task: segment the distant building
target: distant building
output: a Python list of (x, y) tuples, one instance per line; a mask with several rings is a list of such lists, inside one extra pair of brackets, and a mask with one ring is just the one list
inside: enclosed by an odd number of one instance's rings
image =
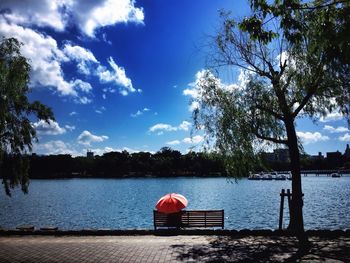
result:
[(346, 159), (350, 159), (350, 151), (349, 144), (347, 144), (344, 154), (344, 156)]
[(337, 151), (335, 152), (329, 152), (325, 153), (327, 154), (327, 162), (333, 167), (331, 168), (335, 168), (341, 165), (342, 160), (342, 156), (341, 152)]
[(309, 157), (313, 160), (323, 160), (324, 159), (324, 155), (323, 157), (322, 152), (319, 152), (318, 155), (312, 155)]
[(271, 153), (263, 153), (262, 155), (265, 160), (269, 162), (289, 162), (290, 160), (289, 154), (289, 150), (287, 149), (276, 149)]
[(88, 158), (92, 158), (90, 159), (94, 158), (94, 152), (88, 150), (86, 155), (87, 157)]

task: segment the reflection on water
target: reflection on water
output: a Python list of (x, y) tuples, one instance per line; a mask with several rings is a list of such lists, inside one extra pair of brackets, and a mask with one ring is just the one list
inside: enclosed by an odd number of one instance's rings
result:
[[(4, 192), (0, 191), (0, 227), (15, 227), (21, 224), (31, 224), (37, 227), (48, 225), (55, 225), (62, 229), (103, 228), (122, 229), (153, 228), (153, 209), (155, 204), (160, 197), (169, 192), (176, 192), (185, 195), (189, 201), (188, 209), (225, 209), (225, 228), (232, 229), (256, 229), (267, 228), (274, 229), (278, 228), (279, 205), (280, 199), (279, 194), (282, 188), (291, 188), (291, 181), (250, 181), (246, 179), (239, 180), (238, 183), (221, 178), (154, 178), (140, 179), (135, 178), (131, 179), (80, 179), (58, 180), (31, 180), (28, 196), (16, 190), (11, 198), (5, 196)], [(333, 178), (327, 177), (304, 177), (303, 180), (305, 229), (348, 229), (350, 224), (350, 216), (348, 212), (350, 207), (350, 177)]]

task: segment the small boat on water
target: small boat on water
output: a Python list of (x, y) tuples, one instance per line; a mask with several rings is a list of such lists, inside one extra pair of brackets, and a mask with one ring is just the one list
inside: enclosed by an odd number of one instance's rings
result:
[(284, 174), (279, 174), (275, 175), (275, 178), (273, 179), (278, 180), (286, 180), (287, 178), (288, 177)]
[(340, 176), (341, 175), (337, 173), (333, 173), (332, 172), (331, 177), (335, 178), (339, 178)]
[(248, 180), (288, 180), (286, 179), (291, 180), (292, 178), (291, 172), (286, 173), (270, 172), (261, 172), (259, 173), (250, 173)]
[(261, 174), (253, 174), (251, 172), (248, 178), (248, 180), (261, 180)]

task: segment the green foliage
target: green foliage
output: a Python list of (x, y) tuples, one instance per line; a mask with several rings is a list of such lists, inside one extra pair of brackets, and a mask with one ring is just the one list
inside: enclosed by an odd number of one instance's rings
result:
[[(40, 119), (48, 121), (48, 120), (54, 118), (51, 109), (37, 101), (29, 102), (27, 96), (29, 92), (30, 70), (30, 65), (27, 59), (21, 55), (20, 51), (21, 45), (16, 39), (12, 38), (7, 39), (3, 38), (0, 43), (0, 167), (2, 180), (7, 195), (10, 195), (10, 189), (20, 184), (23, 191), (27, 193), (28, 183), (28, 161), (23, 156), (23, 154), (30, 152), (32, 147), (32, 141), (36, 139), (35, 129), (31, 126), (30, 116), (35, 116)], [(10, 157), (14, 160), (11, 167), (8, 167), (6, 160)]]
[(213, 70), (208, 70), (197, 84), (197, 91), (199, 95), (197, 99), (198, 109), (194, 111), (194, 118), (197, 128), (204, 128), (209, 140), (214, 139), (216, 149), (227, 156), (227, 166), (233, 175), (239, 176), (254, 168), (259, 162), (257, 158), (259, 151), (264, 150), (262, 145), (281, 144), (295, 151), (302, 150), (302, 146), (296, 142), (295, 119), (307, 115), (315, 120), (335, 109), (349, 117), (350, 97), (350, 62), (348, 55), (350, 51), (350, 27), (349, 2), (319, 1), (304, 3), (298, 0), (268, 2), (264, 0), (251, 0), (253, 14), (238, 22), (231, 18), (229, 13), (221, 12), (223, 26), (215, 38), (214, 51), (210, 56), (211, 67), (216, 69), (223, 66), (238, 66), (247, 80), (241, 87), (229, 87), (223, 84)]

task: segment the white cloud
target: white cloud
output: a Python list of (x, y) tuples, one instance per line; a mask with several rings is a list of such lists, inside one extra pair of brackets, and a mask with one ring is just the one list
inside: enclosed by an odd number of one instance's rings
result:
[(79, 79), (77, 79), (70, 81), (66, 81), (61, 67), (61, 63), (69, 60), (69, 58), (58, 48), (56, 40), (49, 36), (37, 32), (29, 28), (25, 28), (14, 24), (9, 24), (0, 14), (0, 36), (9, 37), (15, 37), (25, 45), (21, 48), (22, 55), (30, 60), (31, 69), (30, 84), (33, 87), (48, 87), (57, 91), (60, 95), (73, 97), (73, 101), (77, 103), (83, 103), (85, 104), (91, 102), (91, 99), (86, 98), (80, 98), (80, 92), (89, 93), (92, 88), (90, 84)]
[(130, 0), (107, 0), (99, 3), (101, 5), (90, 7), (88, 3), (85, 6), (85, 12), (80, 12), (76, 14), (79, 22), (79, 24), (85, 34), (92, 37), (94, 36), (96, 29), (118, 23), (126, 23), (128, 22), (143, 23), (144, 17), (143, 9), (134, 6), (134, 1)]
[[(50, 27), (60, 31), (64, 30), (66, 26), (75, 24), (86, 34), (93, 36), (95, 30), (100, 27), (122, 22), (125, 23), (129, 21), (143, 23), (143, 13), (142, 8), (136, 8), (132, 0), (111, 0), (97, 1), (59, 0), (25, 1), (14, 0), (10, 1), (2, 0), (0, 4), (0, 37), (14, 37), (24, 44), (21, 53), (30, 60), (31, 68), (31, 87), (48, 87), (60, 95), (73, 97), (73, 102), (84, 104), (91, 103), (92, 99), (88, 95), (81, 96), (80, 92), (90, 93), (92, 89), (90, 84), (79, 79), (71, 80), (66, 80), (62, 67), (62, 63), (75, 62), (79, 73), (97, 76), (104, 83), (111, 82), (119, 87), (119, 93), (125, 96), (132, 92), (141, 92), (141, 89), (134, 89), (130, 79), (126, 76), (125, 69), (117, 65), (111, 57), (108, 61), (111, 70), (109, 70), (99, 62), (91, 51), (67, 41), (62, 48), (58, 47), (57, 41), (46, 33), (39, 33), (39, 27)], [(109, 80), (100, 77), (101, 73), (108, 76)], [(84, 31), (88, 24), (90, 32)], [(97, 13), (100, 17), (95, 17)]]
[(141, 110), (137, 110), (137, 112), (135, 113), (130, 114), (131, 117), (135, 118), (144, 114), (144, 112), (147, 112), (151, 110), (149, 108), (145, 108)]
[(179, 140), (172, 140), (174, 141), (170, 141), (166, 142), (166, 144), (171, 145), (177, 145), (181, 143)]
[(328, 122), (335, 121), (343, 119), (344, 116), (340, 113), (338, 111), (334, 111), (332, 112), (328, 112), (326, 116), (325, 117), (321, 116), (320, 119), (321, 122)]
[(119, 67), (115, 62), (111, 56), (108, 60), (108, 62), (112, 70), (108, 70), (106, 67), (99, 65), (96, 71), (96, 74), (99, 78), (102, 83), (109, 83), (111, 82), (119, 86), (119, 93), (124, 96), (128, 95), (130, 93), (137, 92), (141, 93), (141, 90), (137, 90), (133, 87), (130, 77), (129, 79), (126, 75), (125, 69), (123, 67)]
[(349, 131), (348, 128), (341, 126), (340, 126), (336, 128), (332, 126), (328, 125), (325, 125), (323, 129), (324, 130), (325, 130), (331, 133), (340, 133)]
[(69, 154), (73, 156), (80, 156), (83, 154), (76, 150), (68, 143), (66, 143), (60, 140), (53, 140), (55, 141), (51, 141), (44, 143), (35, 143), (33, 146), (33, 152), (47, 154)]
[(176, 131), (177, 129), (177, 127), (174, 127), (168, 124), (160, 123), (159, 124), (155, 124), (155, 125), (149, 128), (150, 133), (151, 132), (155, 132), (160, 130), (167, 131)]
[(56, 121), (50, 120), (47, 122), (43, 120), (41, 120), (32, 124), (33, 128), (34, 127), (38, 134), (43, 135), (58, 135), (66, 133), (66, 129), (59, 126), (59, 125)]
[(70, 112), (69, 115), (72, 116), (79, 114), (78, 113), (74, 111), (72, 112)]
[(90, 83), (82, 81), (83, 80), (77, 79), (71, 82), (71, 83), (75, 89), (80, 90), (83, 92), (88, 93), (92, 90), (92, 87)]
[(318, 132), (313, 132), (315, 133), (309, 132), (297, 132), (297, 135), (305, 145), (322, 141), (326, 141), (330, 139), (329, 138), (328, 136), (325, 136)]
[(96, 30), (102, 27), (114, 25), (118, 23), (126, 23), (131, 22), (139, 24), (143, 24), (144, 16), (143, 9), (139, 7), (135, 7), (135, 2), (132, 0), (106, 0), (96, 1), (74, 0), (52, 0), (34, 1), (12, 0), (2, 0), (0, 3), (0, 10), (6, 10), (4, 15), (9, 22), (29, 26), (33, 25), (41, 27), (50, 27), (58, 31), (63, 31), (69, 25), (76, 24), (84, 34), (94, 38)]
[(76, 127), (72, 125), (65, 125), (65, 129), (71, 131), (75, 130)]
[(134, 118), (135, 118), (143, 114), (143, 112), (139, 110), (135, 113), (132, 113), (130, 116)]
[(198, 101), (192, 101), (188, 109), (189, 109), (190, 112), (192, 112), (197, 109), (198, 109), (200, 105)]
[(99, 114), (102, 114), (105, 110), (106, 112), (106, 108), (103, 106), (102, 106), (97, 109), (95, 109), (95, 112)]
[(347, 133), (344, 135), (339, 137), (338, 139), (341, 141), (345, 142), (349, 142), (350, 140), (350, 134), (348, 133)]
[(75, 60), (80, 61), (90, 61), (96, 63), (98, 63), (97, 59), (95, 57), (91, 51), (82, 47), (75, 45), (74, 46), (70, 43), (68, 43), (64, 45), (63, 51), (66, 55), (68, 57)]
[(98, 136), (93, 134), (86, 130), (85, 130), (78, 136), (77, 141), (78, 143), (86, 146), (90, 146), (92, 144), (90, 143), (102, 142), (108, 139), (108, 136), (102, 135), (103, 136)]
[(192, 101), (188, 109), (191, 112), (198, 108), (200, 104), (199, 105), (199, 100), (203, 95), (203, 87), (207, 85), (208, 81), (206, 77), (209, 77), (212, 82), (211, 85), (215, 84), (214, 85), (219, 88), (228, 92), (234, 92), (232, 91), (242, 89), (247, 84), (249, 75), (250, 73), (245, 70), (240, 70), (240, 73), (238, 77), (238, 82), (233, 84), (228, 84), (222, 83), (221, 79), (214, 76), (210, 71), (206, 70), (199, 70), (195, 75), (195, 81), (188, 84), (189, 88), (183, 90), (183, 95), (191, 97)]
[(91, 68), (93, 64), (99, 64), (99, 63), (91, 51), (82, 47), (75, 45), (74, 46), (70, 43), (65, 45), (63, 49), (64, 54), (70, 59), (77, 62), (78, 64), (77, 63), (78, 72), (85, 75), (90, 75), (91, 73)]
[(187, 121), (183, 121), (178, 127), (179, 131), (180, 130), (188, 131), (191, 126), (191, 123)]
[(91, 149), (92, 153), (93, 151), (95, 155), (103, 155), (104, 153), (113, 152), (120, 152), (127, 151), (129, 153), (136, 153), (141, 151), (127, 147), (118, 148), (108, 147), (108, 146), (101, 149), (102, 148), (95, 148)]
[(188, 131), (191, 125), (191, 123), (187, 121), (183, 121), (179, 126), (173, 126), (169, 124), (160, 123), (156, 124), (149, 128), (149, 132), (154, 132), (161, 131), (157, 134), (159, 135), (163, 134), (164, 131), (180, 131), (178, 130)]
[(67, 1), (62, 0), (58, 1), (53, 0), (35, 1), (11, 0), (2, 0), (0, 3), (0, 10), (5, 10), (7, 11), (3, 14), (5, 18), (13, 23), (29, 26), (30, 25), (35, 25), (41, 27), (47, 26), (55, 29), (56, 30), (61, 31), (65, 28), (66, 24), (66, 15), (59, 11)]
[(197, 135), (192, 137), (187, 137), (180, 141), (181, 140), (175, 140), (166, 142), (166, 144), (171, 145), (178, 145), (182, 143), (187, 144), (197, 144), (203, 142), (204, 139), (203, 136)]
[(205, 139), (201, 136), (199, 135), (196, 135), (196, 136), (184, 138), (183, 141), (184, 143), (189, 144), (197, 144), (203, 141)]
[(29, 59), (31, 63), (31, 81), (32, 85), (36, 85), (52, 87), (56, 88), (59, 93), (63, 95), (71, 95), (76, 96), (77, 94), (72, 85), (68, 82), (64, 80), (63, 75), (59, 61), (64, 59), (64, 54), (58, 49), (56, 40), (55, 40), (49, 36), (46, 36), (31, 29), (7, 23), (4, 19), (0, 17), (0, 35), (7, 37), (15, 37), (25, 45), (21, 50), (23, 55)]
[(88, 104), (92, 102), (93, 101), (85, 96), (81, 96), (83, 97), (75, 98), (74, 101), (75, 103), (86, 104)]

